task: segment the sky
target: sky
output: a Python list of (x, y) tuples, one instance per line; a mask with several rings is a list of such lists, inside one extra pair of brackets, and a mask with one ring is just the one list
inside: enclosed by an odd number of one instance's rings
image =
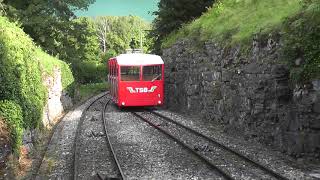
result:
[(90, 6), (89, 5), (88, 11), (77, 11), (74, 13), (78, 16), (87, 16), (91, 17), (98, 16), (124, 16), (133, 15), (138, 16), (151, 23), (154, 18), (155, 17), (151, 15), (152, 12), (157, 10), (157, 4), (160, 0), (96, 0), (96, 2)]

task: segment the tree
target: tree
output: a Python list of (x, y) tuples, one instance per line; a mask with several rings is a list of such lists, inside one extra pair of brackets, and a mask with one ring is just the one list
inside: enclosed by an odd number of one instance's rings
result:
[[(73, 20), (67, 23), (61, 23), (60, 31), (53, 36), (57, 37), (55, 40), (60, 43), (55, 43), (55, 47), (54, 47), (56, 55), (61, 59), (71, 64), (72, 69), (74, 73), (76, 80), (81, 83), (96, 82), (100, 81), (102, 78), (100, 77), (102, 73), (98, 72), (97, 71), (98, 66), (102, 66), (100, 56), (101, 53), (99, 45), (99, 40), (97, 36), (97, 32), (95, 28), (94, 23), (90, 18), (81, 17)], [(93, 72), (96, 70), (96, 73)]]
[(4, 5), (2, 4), (2, 0), (0, 0), (0, 16), (4, 15), (5, 13)]
[[(82, 78), (81, 74), (84, 70), (82, 66), (78, 65), (84, 62), (95, 64), (89, 67), (96, 67), (100, 65), (100, 56), (99, 41), (96, 35), (96, 30), (93, 21), (87, 18), (76, 18), (73, 12), (80, 9), (85, 9), (95, 0), (27, 0), (29, 1), (21, 0), (4, 0), (5, 7), (7, 11), (7, 16), (13, 21), (19, 21), (22, 27), (27, 34), (29, 34), (36, 44), (40, 45), (46, 52), (63, 60), (71, 64), (74, 74), (79, 83), (89, 79), (90, 81), (90, 77)], [(95, 76), (92, 72), (91, 76)]]
[(109, 18), (105, 17), (98, 17), (96, 18), (95, 19), (95, 23), (97, 31), (97, 34), (99, 38), (102, 48), (103, 53), (106, 53), (107, 49), (106, 45), (107, 37), (106, 37), (108, 32), (110, 32), (110, 23), (111, 23)]
[[(96, 0), (30, 0), (26, 1), (22, 0), (5, 0), (3, 1), (6, 6), (7, 11), (7, 15), (11, 20), (20, 22), (22, 27), (27, 34), (29, 34), (36, 44), (40, 45), (47, 52), (52, 55), (60, 55), (66, 53), (61, 51), (61, 46), (64, 47), (68, 37), (73, 35), (69, 33), (75, 33), (76, 31), (72, 29), (76, 23), (72, 21), (75, 17), (73, 11), (79, 9), (85, 9)], [(76, 30), (81, 34), (85, 34), (86, 29), (82, 28)]]
[(161, 41), (169, 34), (173, 31), (178, 29), (184, 24), (202, 15), (202, 13), (206, 11), (208, 7), (212, 6), (215, 0), (161, 0), (158, 4), (159, 11), (152, 13), (157, 16), (153, 22), (153, 29), (148, 36), (156, 38), (153, 45), (154, 52), (160, 53)]
[(150, 50), (151, 40), (146, 38), (147, 33), (146, 30), (150, 30), (151, 28), (149, 23), (145, 22), (140, 18), (136, 16), (126, 16), (122, 17), (108, 16), (103, 17), (99, 17), (94, 19), (100, 42), (101, 48), (104, 53), (111, 52), (117, 54), (123, 53), (126, 49), (130, 48), (130, 43), (133, 38), (136, 41), (134, 45), (135, 48), (140, 47), (139, 42), (143, 41), (142, 47), (145, 53)]
[[(59, 18), (66, 19), (75, 18), (75, 16), (73, 12), (76, 10), (84, 10), (88, 8), (90, 4), (94, 3), (96, 1), (94, 0), (3, 0), (4, 4), (8, 5), (20, 11), (27, 11), (36, 13), (38, 14), (34, 14), (34, 16), (43, 15), (51, 16), (55, 16)], [(30, 18), (30, 16), (27, 17)]]

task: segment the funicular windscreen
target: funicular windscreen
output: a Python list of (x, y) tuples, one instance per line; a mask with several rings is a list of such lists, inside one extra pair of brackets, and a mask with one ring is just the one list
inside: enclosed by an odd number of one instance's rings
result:
[(140, 66), (121, 66), (121, 81), (140, 81)]
[(161, 80), (162, 76), (161, 74), (162, 72), (161, 65), (153, 65), (151, 66), (144, 66), (143, 69), (143, 80), (146, 81), (150, 81)]

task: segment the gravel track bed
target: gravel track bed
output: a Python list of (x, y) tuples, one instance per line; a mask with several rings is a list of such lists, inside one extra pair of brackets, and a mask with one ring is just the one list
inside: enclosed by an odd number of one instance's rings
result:
[(156, 112), (163, 115), (168, 117), (189, 127), (216, 140), (222, 144), (235, 150), (243, 154), (261, 164), (262, 164), (276, 172), (290, 179), (314, 179), (309, 176), (296, 167), (292, 166), (292, 162), (287, 160), (284, 156), (277, 152), (271, 150), (260, 144), (256, 143), (249, 142), (242, 139), (238, 138), (231, 137), (223, 133), (221, 128), (219, 126), (215, 125), (211, 122), (206, 122), (200, 119), (188, 117), (185, 117), (177, 113), (172, 112), (163, 110), (158, 110), (154, 112)]
[(35, 179), (39, 180), (48, 179), (71, 179), (73, 175), (73, 148), (76, 131), (81, 115), (84, 110), (91, 102), (104, 95), (106, 93), (102, 93), (92, 98), (85, 103), (71, 111), (65, 116), (57, 126), (51, 140), (40, 167), (38, 171)]
[(270, 176), (263, 171), (257, 168), (236, 155), (224, 150), (213, 143), (181, 127), (176, 125), (148, 112), (138, 113), (138, 114), (144, 117), (153, 123), (156, 124), (163, 129), (172, 134), (180, 140), (186, 144), (192, 147), (201, 154), (208, 158), (214, 164), (235, 179), (276, 179), (272, 176)]
[(106, 114), (108, 130), (113, 145), (125, 175), (127, 179), (223, 179), (220, 175), (192, 154), (160, 132), (138, 119), (128, 112), (108, 112)]
[(117, 177), (118, 172), (116, 166), (113, 161), (113, 158), (106, 139), (103, 127), (102, 116), (102, 112), (105, 104), (110, 97), (107, 96), (97, 101), (85, 112), (84, 116), (84, 120), (79, 134), (78, 141), (78, 146), (77, 146), (79, 154), (77, 154), (78, 161), (77, 162), (77, 179), (94, 179), (98, 174), (102, 177)]

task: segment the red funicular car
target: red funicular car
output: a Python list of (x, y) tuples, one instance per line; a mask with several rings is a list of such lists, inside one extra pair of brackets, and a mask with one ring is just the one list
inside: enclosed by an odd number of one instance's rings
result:
[(113, 100), (119, 107), (132, 106), (155, 106), (163, 104), (164, 96), (164, 63), (160, 56), (148, 54), (136, 53), (130, 54), (122, 54), (116, 57), (109, 59), (108, 66), (109, 64), (109, 72), (108, 79), (111, 85), (110, 92)]

